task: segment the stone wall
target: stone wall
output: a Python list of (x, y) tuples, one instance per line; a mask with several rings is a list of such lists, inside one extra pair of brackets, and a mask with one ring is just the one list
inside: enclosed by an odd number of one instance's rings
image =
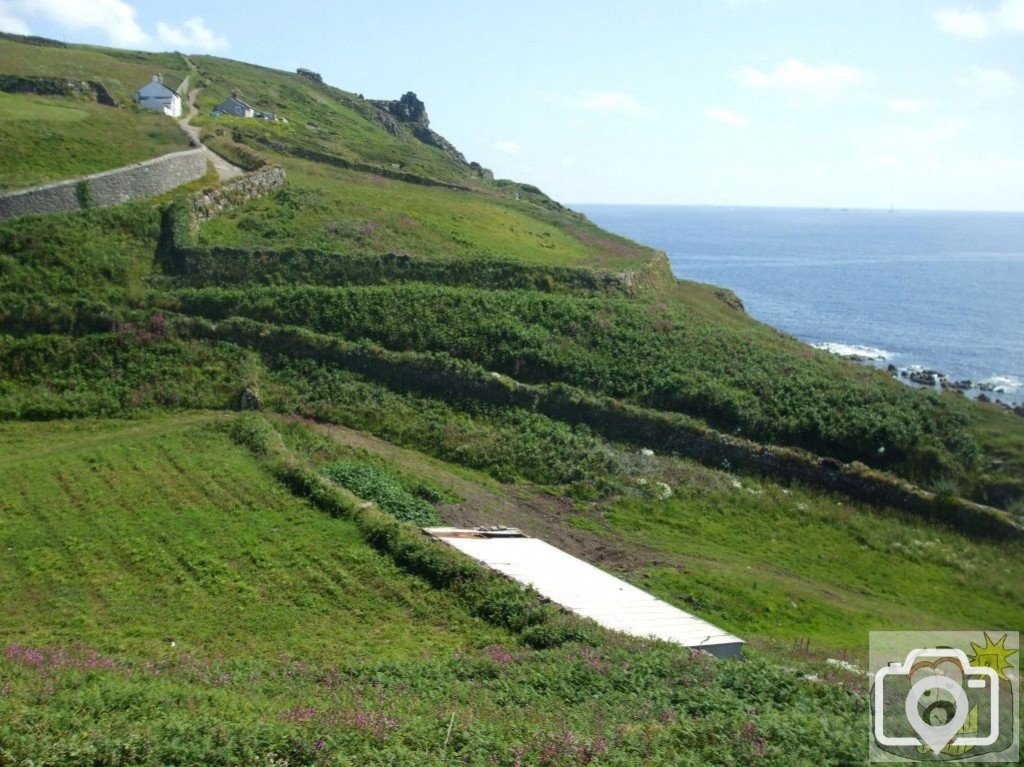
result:
[(287, 182), (284, 168), (275, 166), (254, 173), (248, 174), (226, 183), (219, 187), (202, 192), (193, 196), (190, 201), (193, 220), (196, 224), (204, 222), (225, 211), (271, 193), (285, 186)]
[(59, 212), (74, 211), (90, 207), (105, 207), (130, 201), (159, 195), (205, 176), (208, 163), (203, 149), (193, 149), (170, 154), (113, 170), (0, 195), (0, 219)]

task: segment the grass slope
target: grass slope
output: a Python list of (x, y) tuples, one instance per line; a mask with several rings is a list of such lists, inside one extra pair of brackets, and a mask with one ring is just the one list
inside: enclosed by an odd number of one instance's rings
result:
[(173, 120), (150, 111), (131, 108), (110, 108), (82, 98), (20, 95), (0, 93), (0, 145), (18, 149), (0, 154), (0, 192), (107, 170), (188, 148), (188, 139)]
[[(796, 639), (808, 640), (817, 657), (846, 657), (866, 663), (867, 631), (987, 624), (1020, 625), (1024, 617), (1019, 586), (1024, 575), (1020, 545), (977, 541), (897, 513), (886, 513), (819, 491), (734, 476), (671, 456), (649, 456), (617, 446), (603, 447), (611, 460), (608, 471), (622, 482), (617, 495), (604, 499), (555, 499), (533, 484), (496, 485), (485, 478), (357, 431), (324, 428), (332, 442), (316, 441), (315, 460), (329, 464), (337, 457), (368, 452), (405, 471), (450, 489), (458, 498), (440, 508), (447, 524), (511, 524), (565, 547), (585, 559), (601, 563), (666, 600), (729, 629), (760, 648), (786, 655)], [(671, 489), (671, 497), (661, 498), (664, 485)]]
[(177, 654), (292, 656), (319, 661), (382, 660), (460, 648), (468, 641), (501, 640), (502, 634), (473, 620), (367, 548), (350, 523), (314, 512), (265, 477), (255, 462), (210, 427), (211, 415), (180, 415), (127, 424), (92, 422), (44, 426), (8, 425), (2, 427), (3, 454), (0, 463), (3, 569), (0, 580), (5, 599), (0, 632), (7, 642), (35, 646), (86, 644), (100, 652), (115, 652), (131, 657), (163, 657), (174, 640)]
[(182, 54), (172, 52), (156, 53), (123, 50), (82, 45), (64, 45), (51, 40), (42, 45), (30, 38), (5, 34), (0, 37), (0, 73), (33, 76), (64, 78), (80, 81), (96, 80), (102, 83), (120, 105), (130, 105), (135, 91), (150, 81), (154, 74), (161, 73), (169, 87), (176, 88), (190, 71)]
[(654, 253), (638, 246), (625, 246), (612, 236), (581, 238), (591, 226), (568, 217), (550, 221), (538, 220), (528, 205), (498, 201), (489, 195), (429, 187), (284, 157), (277, 157), (286, 167), (292, 188), (273, 198), (260, 200), (207, 223), (200, 228), (200, 245), (252, 249), (311, 249), (346, 255), (395, 252), (424, 257), (503, 257), (530, 264), (579, 265), (618, 269), (645, 264)]
[(7, 34), (0, 38), (0, 74), (59, 78), (76, 81), (97, 81), (104, 85), (120, 106), (114, 108), (95, 103), (90, 94), (73, 97), (0, 93), (0, 192), (107, 170), (189, 147), (188, 139), (170, 118), (137, 108), (132, 101), (134, 92), (161, 71), (170, 87), (176, 87), (189, 71), (183, 56), (172, 53), (143, 53), (90, 47), (37, 44), (30, 39)]
[(518, 646), (516, 637), (470, 618), (452, 601), (365, 546), (348, 520), (329, 517), (290, 495), (204, 415), (186, 414), (127, 423), (88, 422), (4, 426), (0, 474), (6, 488), (0, 520), (0, 581), (7, 599), (0, 620), (0, 759), (15, 765), (28, 758), (38, 765), (139, 764), (416, 764), (639, 764), (688, 758), (694, 763), (841, 764), (856, 752), (864, 704), (839, 686), (808, 681), (758, 660), (720, 666), (677, 649), (595, 636), (596, 644), (537, 651)]

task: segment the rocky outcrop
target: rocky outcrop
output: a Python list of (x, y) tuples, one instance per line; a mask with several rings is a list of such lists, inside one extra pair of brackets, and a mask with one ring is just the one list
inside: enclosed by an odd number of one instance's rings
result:
[(421, 142), (439, 149), (463, 165), (469, 165), (464, 155), (442, 136), (431, 129), (425, 105), (412, 91), (406, 93), (398, 100), (371, 100), (367, 102), (374, 107), (374, 119), (392, 135), (396, 137), (402, 137), (407, 130)]
[(942, 374), (937, 371), (928, 369), (914, 370), (904, 370), (900, 375), (911, 382), (921, 386), (934, 387), (938, 385), (939, 378)]
[(0, 32), (0, 39), (9, 40), (20, 43), (42, 47), (67, 48), (67, 44), (58, 40), (32, 35), (25, 36), (7, 32)]
[(734, 291), (724, 288), (716, 288), (714, 292), (715, 297), (724, 303), (732, 309), (741, 312), (745, 312), (745, 308), (743, 303), (739, 296)]
[(468, 166), (475, 171), (483, 179), (493, 181), (494, 177), (493, 171), (484, 167), (477, 162), (471, 161)]
[(323, 84), (322, 76), (317, 72), (305, 68), (299, 67), (296, 71), (297, 74), (312, 80), (317, 83)]
[(429, 119), (427, 115), (425, 104), (417, 97), (415, 93), (410, 91), (406, 93), (397, 101), (377, 101), (373, 103), (386, 110), (400, 122), (420, 124), (424, 127), (429, 127)]
[(8, 74), (0, 74), (0, 91), (11, 93), (17, 93), (50, 96), (73, 96), (91, 93), (97, 103), (107, 106), (117, 107), (117, 103), (103, 85), (96, 81), (81, 81), (72, 79), (51, 77), (37, 77)]

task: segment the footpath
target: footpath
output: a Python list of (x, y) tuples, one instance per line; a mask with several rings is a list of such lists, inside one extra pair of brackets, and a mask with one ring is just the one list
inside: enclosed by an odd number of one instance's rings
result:
[(213, 165), (222, 181), (226, 181), (243, 175), (245, 171), (229, 162), (205, 146), (200, 139), (201, 128), (191, 125), (191, 120), (199, 113), (195, 103), (196, 97), (201, 89), (196, 88), (189, 91), (188, 96), (188, 115), (178, 120), (178, 124), (190, 138), (194, 146), (203, 149), (205, 156)]

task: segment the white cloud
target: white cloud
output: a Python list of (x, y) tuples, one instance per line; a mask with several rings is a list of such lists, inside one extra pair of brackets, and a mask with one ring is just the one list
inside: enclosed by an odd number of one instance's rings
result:
[(496, 142), (493, 146), (493, 148), (500, 152), (510, 155), (518, 155), (521, 151), (521, 146), (515, 142), (507, 140), (503, 140)]
[(1024, 33), (1024, 0), (1003, 0), (995, 9), (988, 11), (979, 11), (972, 7), (962, 8), (941, 8), (934, 12), (933, 19), (943, 32), (966, 39), (980, 40), (1002, 33)]
[(779, 64), (770, 72), (765, 72), (749, 67), (743, 67), (737, 72), (741, 82), (754, 87), (788, 89), (823, 93), (836, 92), (847, 86), (856, 84), (864, 79), (863, 74), (856, 68), (844, 65), (831, 65), (816, 67), (794, 59), (789, 59)]
[(938, 10), (933, 14), (933, 18), (942, 31), (955, 36), (970, 39), (984, 39), (992, 34), (992, 22), (987, 14), (971, 9), (961, 11), (961, 10), (947, 8)]
[(706, 116), (719, 122), (730, 126), (741, 127), (747, 124), (746, 118), (732, 111), (722, 107), (716, 106), (712, 106), (705, 110)]
[(218, 51), (228, 47), (228, 43), (225, 37), (216, 34), (208, 28), (201, 17), (196, 16), (186, 20), (181, 27), (173, 27), (160, 20), (157, 25), (157, 36), (161, 43), (182, 50)]
[(29, 33), (31, 20), (39, 20), (75, 32), (99, 31), (115, 46), (146, 49), (168, 45), (190, 50), (212, 51), (227, 48), (227, 39), (211, 31), (200, 17), (190, 18), (180, 26), (172, 26), (162, 21), (158, 23), (155, 35), (146, 32), (137, 21), (135, 7), (124, 0), (0, 0), (0, 29), (21, 34)]
[(970, 72), (957, 78), (957, 84), (978, 97), (989, 100), (998, 100), (1012, 97), (1017, 92), (1017, 81), (1008, 73), (999, 69), (991, 69), (975, 66)]
[(915, 114), (921, 112), (925, 106), (924, 102), (915, 99), (903, 98), (895, 98), (888, 100), (887, 105), (888, 109), (893, 112), (899, 114)]
[(650, 110), (629, 94), (619, 91), (600, 90), (596, 91), (585, 91), (571, 97), (556, 95), (553, 100), (568, 108), (586, 111), (617, 113), (632, 116), (643, 116), (649, 114)]
[(149, 44), (151, 38), (141, 28), (135, 18), (135, 8), (122, 0), (91, 0), (87, 2), (72, 0), (0, 0), (0, 18), (26, 29), (29, 19), (40, 19), (75, 31), (97, 29), (103, 31), (110, 41), (116, 45), (141, 47)]

